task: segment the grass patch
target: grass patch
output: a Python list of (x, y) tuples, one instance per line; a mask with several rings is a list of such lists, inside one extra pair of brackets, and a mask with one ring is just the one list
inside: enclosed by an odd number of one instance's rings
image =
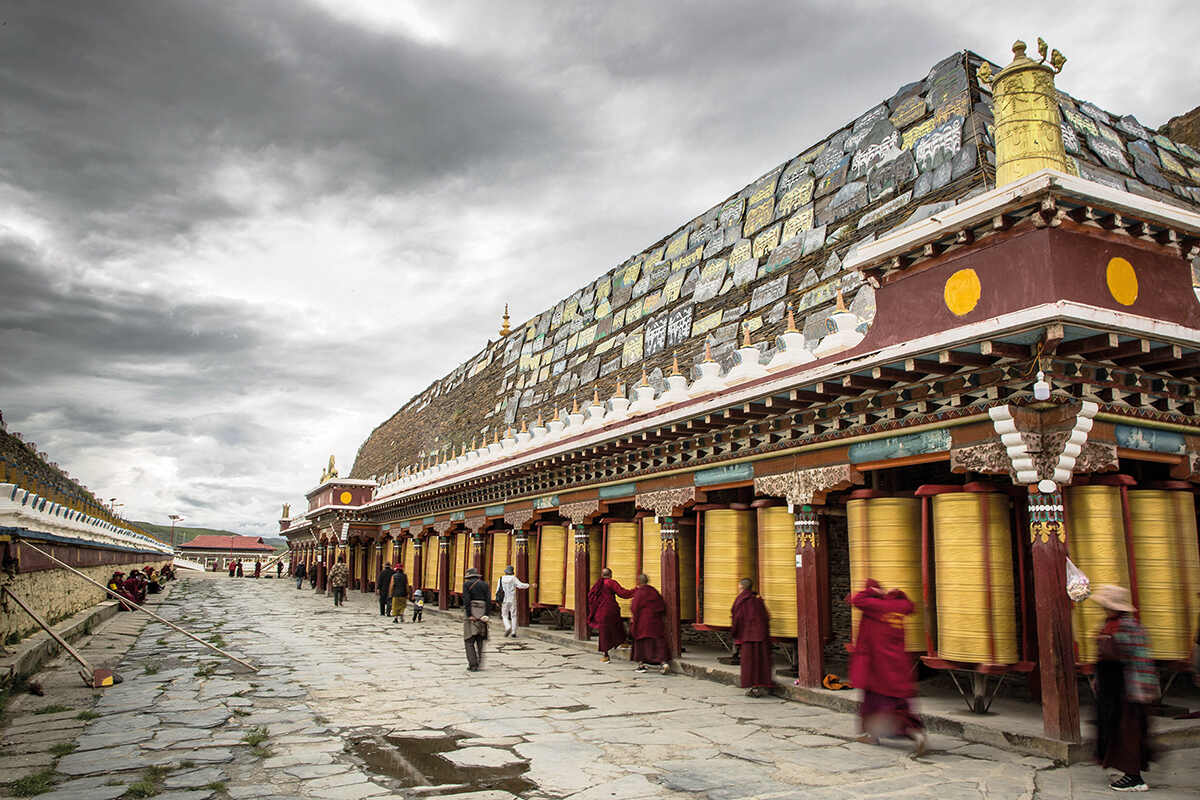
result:
[(53, 705), (46, 706), (31, 713), (38, 715), (52, 714), (70, 711), (71, 707), (60, 704), (51, 704)]
[(160, 664), (156, 661), (146, 663), (143, 674), (148, 675), (153, 675), (158, 673), (160, 669)]
[(243, 736), (242, 741), (252, 747), (256, 747), (268, 739), (268, 729), (262, 725), (251, 729)]
[(76, 719), (86, 721), (98, 718), (102, 714), (90, 709), (80, 712), (76, 717)]
[(251, 748), (251, 753), (255, 756), (261, 759), (266, 759), (272, 755), (271, 749), (267, 746), (263, 745), (259, 745)]
[(194, 676), (204, 678), (211, 677), (215, 672), (217, 667), (215, 663), (208, 663), (198, 668), (194, 673)]
[(189, 769), (195, 767), (195, 762), (191, 760), (185, 760), (180, 762), (180, 769)]
[(4, 788), (14, 797), (31, 797), (48, 792), (52, 789), (57, 779), (53, 769), (45, 769), (4, 784)]
[(204, 786), (203, 788), (219, 792), (225, 792), (227, 788), (226, 783), (222, 781), (214, 781)]
[(70, 742), (61, 742), (52, 746), (48, 751), (57, 758), (60, 758), (72, 752), (77, 748), (77, 744)]
[(162, 646), (167, 644), (167, 639), (164, 637), (159, 637), (156, 641), (156, 645)]
[(160, 793), (162, 780), (169, 774), (169, 767), (151, 766), (143, 770), (142, 779), (130, 785), (121, 798), (145, 798), (152, 797)]
[(227, 646), (227, 644), (223, 637), (220, 633), (217, 633), (208, 640), (210, 644), (214, 646), (219, 648), (223, 648)]

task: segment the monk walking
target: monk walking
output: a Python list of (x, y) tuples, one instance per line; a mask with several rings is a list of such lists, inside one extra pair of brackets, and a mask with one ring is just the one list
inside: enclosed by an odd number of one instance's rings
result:
[(924, 754), (927, 740), (922, 723), (911, 710), (909, 700), (915, 693), (912, 659), (905, 650), (904, 617), (914, 612), (914, 605), (900, 589), (894, 589), (885, 593), (878, 581), (869, 578), (864, 589), (850, 598), (850, 603), (862, 613), (850, 665), (850, 679), (853, 686), (863, 690), (863, 700), (860, 709), (861, 741), (877, 745), (880, 736), (904, 736), (913, 740), (915, 755)]
[(589, 590), (587, 599), (588, 615), (587, 621), (590, 628), (597, 630), (599, 639), (598, 648), (602, 655), (601, 662), (610, 662), (609, 650), (622, 644), (626, 638), (616, 597), (627, 598), (633, 597), (633, 591), (624, 588), (612, 578), (612, 569), (604, 568), (601, 577)]
[(761, 697), (769, 693), (773, 687), (771, 643), (769, 633), (769, 616), (762, 598), (753, 590), (753, 583), (748, 577), (739, 581), (740, 593), (733, 603), (731, 632), (735, 643), (739, 648), (740, 672), (740, 687), (748, 689), (747, 695), (751, 697)]
[(638, 574), (637, 585), (633, 592), (631, 608), (632, 613), (631, 630), (633, 641), (631, 660), (639, 662), (636, 672), (647, 672), (647, 664), (658, 666), (662, 674), (670, 674), (670, 652), (666, 637), (664, 616), (666, 611), (665, 601), (658, 590), (649, 584), (649, 577), (645, 574)]

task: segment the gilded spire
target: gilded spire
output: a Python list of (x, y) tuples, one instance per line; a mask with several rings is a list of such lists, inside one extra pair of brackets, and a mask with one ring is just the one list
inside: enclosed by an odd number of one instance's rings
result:
[(673, 351), (673, 355), (671, 376), (676, 376), (681, 375), (678, 360), (677, 351)]
[(552, 422), (556, 421), (560, 421), (560, 410), (556, 407), (554, 410), (554, 415), (551, 420)]
[(598, 395), (598, 387), (596, 387), (593, 394), (592, 405), (596, 406), (601, 405)]
[(645, 368), (643, 368), (641, 382), (640, 380), (639, 386), (645, 387), (650, 385), (648, 380), (648, 376)]
[(525, 417), (522, 417), (521, 426), (520, 432), (528, 432), (527, 427), (527, 421)]
[(786, 333), (799, 333), (798, 329), (796, 328), (792, 306), (789, 302), (788, 306), (787, 317), (787, 326)]
[(571, 414), (576, 414), (580, 413), (580, 409), (579, 409), (577, 396), (573, 396), (573, 405), (572, 409)]
[(498, 428), (494, 430), (494, 436), (493, 443), (498, 445), (499, 441), (499, 430)]
[(1036, 42), (1040, 60), (1035, 61), (1026, 56), (1026, 44), (1018, 39), (1013, 45), (1013, 61), (995, 76), (986, 62), (976, 72), (981, 83), (992, 85), (995, 115), (996, 184), (998, 188), (1046, 168), (1067, 173), (1070, 169), (1063, 141), (1057, 91), (1053, 77), (1061, 71), (1067, 59), (1057, 50), (1051, 50), (1040, 36)]
[(836, 312), (844, 313), (848, 311), (845, 305), (843, 295), (841, 289), (838, 289), (836, 296)]
[(713, 362), (714, 360), (712, 354), (710, 341), (706, 337), (705, 344), (705, 353), (704, 362)]
[(499, 335), (502, 337), (508, 336), (511, 332), (510, 324), (509, 307), (506, 302), (503, 316), (502, 317), (502, 325), (499, 331)]
[(535, 427), (543, 427), (544, 423), (543, 422), (543, 416), (540, 410), (539, 410), (535, 424)]
[(749, 348), (754, 346), (750, 337), (750, 327), (748, 322), (742, 322), (743, 338), (743, 348)]

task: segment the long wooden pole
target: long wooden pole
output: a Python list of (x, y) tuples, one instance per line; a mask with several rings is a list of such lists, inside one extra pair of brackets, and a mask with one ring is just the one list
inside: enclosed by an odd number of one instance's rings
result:
[(114, 598), (135, 609), (144, 613), (221, 655), (246, 667), (254, 672), (258, 672), (259, 668), (226, 652), (175, 624), (152, 612), (94, 580), (45, 551), (27, 541), (21, 540), (19, 544), (30, 548), (48, 558), (55, 563), (103, 590)]
[(3, 587), (4, 592), (16, 602), (20, 608), (26, 612), (37, 624), (90, 673), (95, 671), (92, 665), (87, 661), (63, 638), (55, 631), (18, 596), (8, 586)]

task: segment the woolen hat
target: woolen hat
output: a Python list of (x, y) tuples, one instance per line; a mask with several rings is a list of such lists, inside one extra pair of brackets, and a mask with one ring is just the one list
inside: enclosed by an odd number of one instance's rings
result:
[(464, 577), (479, 577), (480, 575), (477, 569), (472, 567), (467, 570)]
[(1091, 595), (1091, 599), (1106, 609), (1127, 612), (1136, 612), (1136, 607), (1132, 604), (1129, 590), (1123, 587), (1105, 584), (1095, 589)]

